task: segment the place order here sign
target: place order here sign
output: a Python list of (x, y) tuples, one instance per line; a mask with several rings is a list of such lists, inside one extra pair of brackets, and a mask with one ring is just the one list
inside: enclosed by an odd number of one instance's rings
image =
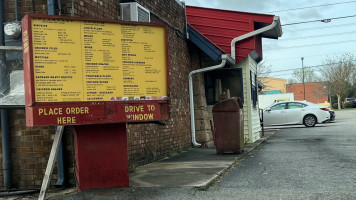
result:
[(167, 119), (168, 94), (167, 87), (168, 79), (167, 44), (166, 27), (161, 25), (155, 25), (144, 23), (135, 23), (73, 18), (65, 18), (56, 16), (38, 15), (28, 15), (22, 20), (23, 26), (23, 45), (25, 81), (30, 84), (25, 84), (27, 126), (42, 125), (85, 124), (137, 121), (150, 121)]

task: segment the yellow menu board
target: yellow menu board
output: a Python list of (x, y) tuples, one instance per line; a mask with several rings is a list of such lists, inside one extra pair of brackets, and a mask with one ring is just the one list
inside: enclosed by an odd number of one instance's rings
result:
[(57, 19), (32, 18), (32, 41), (35, 94), (35, 102), (108, 101), (145, 100), (159, 100), (167, 98), (167, 68), (165, 27), (157, 26), (130, 24), (121, 24), (105, 22), (81, 21)]

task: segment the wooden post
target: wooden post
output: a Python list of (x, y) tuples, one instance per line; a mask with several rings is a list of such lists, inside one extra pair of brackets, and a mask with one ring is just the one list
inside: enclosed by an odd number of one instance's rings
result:
[(60, 143), (64, 128), (64, 126), (58, 126), (56, 131), (49, 158), (46, 169), (45, 174), (43, 178), (40, 194), (38, 199), (40, 200), (44, 200), (45, 198), (46, 192), (50, 184), (50, 182), (54, 166), (56, 157), (57, 155), (59, 144)]

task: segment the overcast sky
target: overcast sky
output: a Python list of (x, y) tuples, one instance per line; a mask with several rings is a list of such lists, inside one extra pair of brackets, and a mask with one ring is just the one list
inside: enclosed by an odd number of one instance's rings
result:
[[(325, 0), (321, 1), (313, 0), (300, 0), (296, 1), (276, 0), (186, 0), (186, 5), (223, 9), (260, 13), (266, 13), (280, 16), (283, 33), (282, 37), (277, 40), (269, 39), (263, 39), (263, 61), (267, 66), (271, 65), (271, 70), (275, 72), (269, 75), (273, 77), (287, 79), (292, 75), (293, 70), (281, 72), (277, 71), (293, 69), (302, 67), (301, 57), (304, 57), (304, 67), (311, 66), (322, 65), (324, 60), (328, 57), (340, 56), (347, 52), (356, 55), (356, 1), (348, 0)], [(317, 20), (351, 16), (355, 15), (355, 17), (351, 17), (339, 19), (335, 19), (328, 23), (316, 22), (293, 25), (285, 25), (290, 23), (303, 22)]]

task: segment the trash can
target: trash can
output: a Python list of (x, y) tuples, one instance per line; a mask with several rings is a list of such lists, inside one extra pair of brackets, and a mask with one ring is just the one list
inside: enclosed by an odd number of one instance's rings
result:
[(244, 136), (243, 129), (244, 131), (243, 122), (243, 112), (242, 108), (243, 106), (240, 98), (233, 97), (219, 102), (215, 105), (214, 105), (212, 110), (215, 130), (215, 138), (214, 136), (215, 141), (217, 154), (230, 153), (239, 153), (243, 152), (244, 148)]

